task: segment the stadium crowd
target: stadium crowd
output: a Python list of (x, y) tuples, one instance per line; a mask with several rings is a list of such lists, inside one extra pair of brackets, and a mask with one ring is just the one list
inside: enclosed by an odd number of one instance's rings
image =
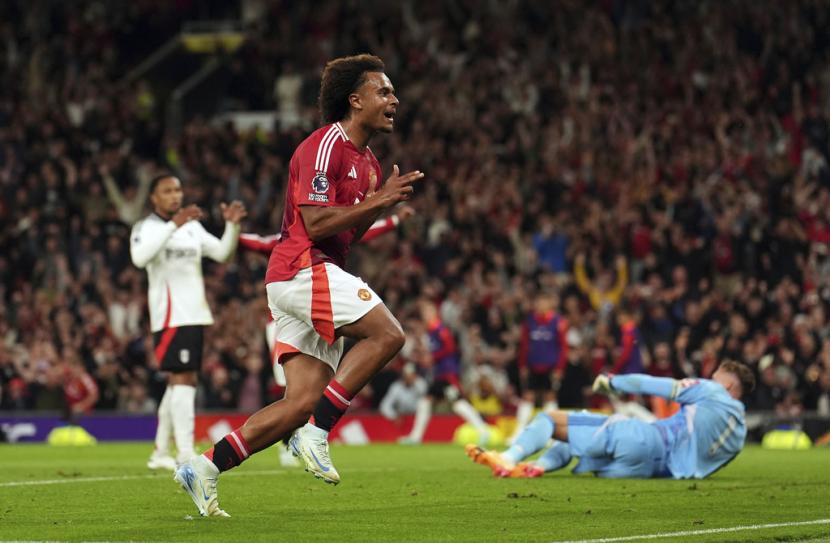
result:
[[(94, 408), (151, 413), (165, 384), (156, 371), (147, 322), (145, 277), (129, 260), (128, 227), (144, 213), (148, 179), (159, 170), (173, 170), (183, 181), (187, 200), (209, 211), (206, 228), (220, 232), (219, 202), (240, 197), (250, 211), (245, 230), (265, 234), (278, 230), (287, 164), (297, 142), (316, 124), (316, 88), (322, 65), (334, 56), (369, 50), (383, 58), (401, 101), (395, 135), (372, 143), (386, 170), (394, 163), (428, 173), (412, 204), (418, 213), (394, 233), (355, 249), (351, 266), (378, 291), (404, 325), (409, 341), (399, 357), (358, 402), (374, 409), (408, 361), (426, 378), (433, 360), (418, 303), (433, 302), (456, 340), (465, 392), (487, 415), (511, 409), (523, 382), (518, 359), (524, 322), (541, 292), (555, 292), (568, 327), (566, 369), (557, 375), (558, 403), (565, 408), (590, 404), (589, 386), (595, 373), (626, 367), (621, 357), (638, 356), (652, 375), (709, 376), (722, 358), (743, 361), (756, 370), (760, 386), (747, 400), (750, 408), (794, 415), (808, 408), (830, 416), (830, 124), (830, 9), (825, 2), (643, 2), (631, 0), (484, 3), (460, 0), (450, 2), (268, 3), (267, 13), (248, 26), (249, 40), (233, 58), (225, 105), (240, 109), (276, 109), (281, 119), (272, 132), (240, 131), (196, 117), (177, 135), (162, 125), (162, 103), (149, 82), (120, 86), (124, 74), (189, 15), (186, 1), (159, 14), (144, 1), (113, 17), (116, 8), (105, 2), (4, 4), (0, 15), (0, 237), (0, 409), (54, 409), (63, 406), (67, 384), (94, 378), (98, 391)], [(231, 264), (205, 264), (206, 289), (217, 320), (207, 338), (199, 400), (204, 408), (254, 410), (279, 394), (272, 381), (263, 330), (267, 318), (264, 291), (265, 256), (241, 250)], [(633, 350), (623, 348), (626, 329), (637, 335)]]

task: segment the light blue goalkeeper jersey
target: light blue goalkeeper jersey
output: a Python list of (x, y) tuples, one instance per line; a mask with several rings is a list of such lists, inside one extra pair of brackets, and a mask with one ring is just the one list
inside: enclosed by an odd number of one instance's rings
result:
[(681, 403), (681, 409), (674, 416), (653, 423), (661, 433), (668, 452), (667, 467), (674, 478), (704, 478), (729, 462), (741, 451), (746, 437), (745, 410), (743, 404), (731, 396), (723, 386), (713, 381), (704, 379), (685, 379), (680, 381), (668, 378), (658, 378), (640, 374), (614, 376), (610, 382), (615, 391), (626, 393), (656, 395)]

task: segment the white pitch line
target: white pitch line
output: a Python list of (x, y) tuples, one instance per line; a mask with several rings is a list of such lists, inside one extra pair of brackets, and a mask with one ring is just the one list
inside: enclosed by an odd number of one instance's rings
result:
[[(80, 477), (68, 477), (60, 479), (34, 480), (4, 482), (0, 482), (0, 488), (7, 487), (34, 486), (92, 482), (100, 482), (130, 480), (153, 479), (164, 479), (164, 473), (157, 474), (114, 476)], [(300, 468), (294, 469), (254, 470), (252, 471), (236, 471), (225, 474), (224, 477), (245, 476), (280, 475), (294, 473), (304, 473)], [(359, 473), (369, 473), (378, 472), (395, 471), (395, 468), (361, 468), (349, 470), (349, 471)], [(439, 469), (426, 467), (418, 470), (421, 471), (433, 471)]]
[(6, 482), (0, 483), (0, 487), (36, 486), (43, 485), (65, 484), (69, 483), (86, 482), (113, 481), (141, 479), (154, 477), (150, 475), (144, 476), (119, 476), (97, 477), (69, 477), (62, 479), (41, 480), (19, 481)]
[[(156, 474), (117, 476), (81, 477), (68, 477), (61, 479), (38, 480), (5, 482), (0, 483), (0, 487), (32, 486), (62, 484), (88, 482), (99, 482), (129, 480), (144, 479), (164, 479), (164, 473)], [(292, 471), (275, 469), (276, 470), (261, 470), (234, 472), (225, 475), (227, 476), (282, 475)]]
[[(118, 476), (78, 477), (68, 477), (61, 479), (18, 481), (6, 482), (0, 483), (0, 487), (35, 486), (74, 483), (115, 481), (145, 479), (164, 479), (164, 473), (157, 474)], [(280, 475), (291, 472), (288, 470), (257, 470), (253, 471), (247, 471), (235, 472), (225, 475), (228, 476)]]
[[(789, 527), (830, 524), (830, 518), (808, 521), (788, 522), (752, 525), (684, 531), (616, 537), (579, 540), (559, 541), (553, 543), (614, 543), (639, 540), (661, 539), (675, 537), (681, 537), (747, 531)], [(32, 541), (0, 541), (0, 543), (36, 543)], [(275, 470), (265, 472), (245, 472), (249, 474), (265, 473), (274, 474)], [(37, 543), (62, 543), (58, 541), (41, 541)], [(140, 475), (131, 478), (142, 478)], [(97, 480), (102, 478), (93, 478)]]
[(794, 527), (814, 525), (830, 524), (830, 518), (809, 521), (789, 522), (750, 525), (722, 528), (717, 528), (650, 534), (616, 537), (601, 538), (580, 540), (558, 541), (553, 543), (612, 543), (642, 540), (646, 540), (714, 534), (769, 529), (787, 527)]

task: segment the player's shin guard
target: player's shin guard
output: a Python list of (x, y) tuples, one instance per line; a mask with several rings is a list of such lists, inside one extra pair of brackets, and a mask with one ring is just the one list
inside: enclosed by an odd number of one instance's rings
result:
[(553, 419), (546, 413), (540, 412), (519, 435), (512, 446), (506, 451), (502, 455), (513, 463), (516, 463), (544, 448), (553, 434), (555, 425)]
[(327, 432), (331, 430), (348, 408), (352, 399), (355, 394), (350, 393), (344, 388), (333, 378), (326, 388), (314, 411), (312, 418), (309, 422), (313, 425)]
[(533, 464), (541, 468), (546, 472), (558, 470), (566, 466), (570, 463), (572, 456), (569, 444), (564, 442), (556, 441), (553, 446), (543, 453)]
[(237, 466), (250, 456), (251, 450), (248, 444), (242, 435), (241, 431), (237, 429), (215, 444), (212, 448), (205, 452), (203, 456), (209, 460), (222, 472)]

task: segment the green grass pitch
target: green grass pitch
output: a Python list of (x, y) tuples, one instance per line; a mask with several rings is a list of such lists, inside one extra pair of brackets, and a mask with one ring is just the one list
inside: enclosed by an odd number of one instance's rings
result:
[[(220, 503), (233, 517), (201, 519), (188, 496), (176, 486), (168, 472), (152, 474), (144, 468), (150, 444), (104, 444), (86, 448), (52, 448), (40, 445), (0, 445), (0, 541), (213, 541), (225, 543), (266, 541), (387, 542), (414, 541), (478, 542), (503, 541), (550, 543), (577, 540), (639, 541), (627, 536), (660, 535), (660, 541), (830, 541), (830, 522), (749, 530), (721, 531), (726, 528), (830, 519), (830, 448), (793, 452), (766, 451), (751, 446), (722, 471), (705, 481), (642, 480), (607, 480), (561, 472), (533, 480), (495, 480), (485, 468), (470, 463), (459, 446), (437, 445), (414, 447), (379, 445), (360, 447), (334, 446), (332, 455), (344, 481), (337, 487), (326, 486), (301, 470), (280, 468), (275, 451), (264, 451), (219, 480)], [(674, 532), (696, 532), (665, 537)]]

